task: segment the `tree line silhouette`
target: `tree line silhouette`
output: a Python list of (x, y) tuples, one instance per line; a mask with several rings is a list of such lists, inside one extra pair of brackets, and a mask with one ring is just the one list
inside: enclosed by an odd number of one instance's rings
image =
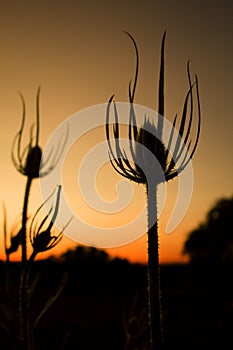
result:
[(228, 198), (222, 198), (218, 200), (208, 212), (204, 221), (193, 231), (190, 234), (184, 245), (183, 254), (187, 254), (193, 263), (198, 262), (213, 264), (226, 263), (233, 263), (233, 196)]

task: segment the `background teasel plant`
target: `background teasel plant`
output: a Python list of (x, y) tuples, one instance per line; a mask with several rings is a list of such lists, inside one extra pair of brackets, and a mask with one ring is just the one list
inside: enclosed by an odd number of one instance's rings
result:
[[(20, 329), (21, 341), (23, 345), (23, 348), (30, 349), (34, 348), (33, 332), (34, 324), (37, 325), (41, 317), (58, 297), (62, 289), (60, 288), (56, 295), (51, 298), (37, 318), (35, 322), (32, 321), (30, 317), (30, 299), (31, 297), (29, 280), (31, 267), (35, 259), (38, 254), (49, 250), (55, 247), (61, 241), (63, 232), (65, 228), (69, 223), (66, 224), (63, 230), (57, 234), (53, 234), (52, 231), (54, 224), (58, 214), (61, 191), (61, 187), (59, 184), (57, 191), (56, 199), (54, 209), (52, 205), (48, 213), (37, 225), (35, 221), (39, 212), (44, 206), (45, 202), (38, 208), (31, 221), (29, 233), (31, 243), (33, 250), (23, 270), (20, 283), (20, 306), (19, 310), (20, 322)], [(67, 277), (66, 274), (61, 284), (64, 288), (64, 281)], [(54, 191), (47, 200), (47, 201), (54, 195)], [(48, 220), (49, 221), (46, 228), (45, 226)]]
[[(169, 138), (168, 147), (166, 147), (162, 141), (164, 122), (164, 51), (166, 32), (164, 34), (162, 40), (160, 66), (158, 100), (158, 120), (157, 125), (145, 116), (144, 124), (140, 127), (137, 126), (134, 104), (134, 100), (138, 76), (139, 60), (138, 49), (135, 40), (129, 33), (125, 32), (133, 42), (136, 54), (136, 68), (133, 86), (129, 85), (129, 101), (130, 105), (128, 133), (129, 141), (129, 147), (132, 161), (129, 160), (124, 149), (121, 148), (120, 144), (119, 119), (116, 105), (113, 100), (114, 94), (110, 99), (107, 107), (106, 116), (106, 137), (108, 142), (110, 162), (115, 170), (124, 177), (132, 181), (145, 185), (146, 189), (148, 213), (148, 260), (149, 322), (149, 348), (152, 350), (159, 350), (164, 349), (164, 343), (162, 327), (161, 293), (160, 286), (159, 255), (158, 223), (157, 200), (157, 190), (158, 186), (161, 182), (168, 181), (178, 176), (186, 167), (192, 158), (196, 150), (199, 138), (201, 122), (200, 102), (197, 75), (193, 84), (191, 81), (189, 63), (187, 65), (187, 71), (189, 87), (184, 103), (181, 119), (178, 132), (178, 136), (175, 136), (174, 129), (177, 123), (177, 116), (175, 116)], [(192, 143), (190, 136), (193, 123), (193, 114), (194, 104), (193, 88), (196, 93), (198, 121), (196, 135)], [(115, 120), (113, 124), (113, 134), (115, 145), (113, 148), (110, 135), (110, 110), (112, 103), (114, 106), (114, 114)], [(151, 162), (151, 157), (147, 157), (150, 151), (157, 162)], [(171, 156), (169, 150), (172, 143), (175, 144), (174, 150)], [(161, 168), (164, 176), (160, 176)]]
[[(59, 160), (67, 140), (68, 134), (68, 130), (63, 137), (56, 150), (52, 149), (46, 160), (43, 160), (42, 153), (42, 149), (39, 144), (40, 124), (40, 112), (39, 108), (40, 90), (40, 86), (37, 91), (36, 104), (36, 124), (31, 126), (28, 144), (22, 150), (22, 138), (25, 124), (26, 110), (26, 104), (23, 96), (20, 92), (20, 96), (22, 103), (22, 119), (20, 128), (14, 139), (11, 151), (11, 156), (13, 164), (17, 171), (26, 177), (26, 184), (23, 202), (23, 207), (21, 221), (8, 234), (7, 229), (7, 218), (5, 206), (3, 206), (4, 222), (4, 240), (7, 266), (9, 263), (11, 254), (17, 252), (20, 246), (22, 250), (19, 288), (18, 292), (19, 296), (18, 323), (15, 328), (18, 332), (19, 349), (28, 350), (34, 349), (33, 333), (35, 328), (44, 314), (55, 301), (63, 289), (66, 282), (67, 276), (64, 276), (56, 293), (47, 303), (39, 315), (34, 322), (31, 319), (30, 301), (32, 292), (32, 284), (30, 276), (31, 268), (35, 259), (38, 254), (54, 248), (61, 241), (63, 231), (57, 234), (52, 233), (53, 226), (58, 214), (61, 192), (61, 186), (57, 186), (57, 193), (54, 207), (53, 205), (46, 216), (37, 224), (39, 214), (44, 207), (45, 202), (39, 207), (35, 214), (31, 219), (30, 227), (28, 227), (29, 216), (28, 213), (30, 193), (33, 180), (48, 175), (56, 166)], [(10, 297), (10, 279), (6, 270), (6, 293)], [(27, 244), (29, 240), (33, 251), (28, 259)], [(10, 307), (11, 303), (8, 296), (9, 305), (8, 314), (11, 314)], [(46, 202), (54, 196), (54, 191), (46, 201)], [(64, 229), (70, 223), (68, 222)], [(35, 127), (35, 135), (33, 133)], [(6, 310), (8, 306), (4, 306)]]
[(22, 119), (20, 128), (15, 137), (12, 145), (11, 156), (14, 166), (18, 172), (27, 177), (24, 198), (22, 216), (22, 222), (20, 230), (18, 233), (18, 241), (22, 248), (22, 263), (25, 264), (27, 260), (27, 231), (26, 227), (27, 223), (29, 198), (31, 186), (34, 179), (48, 175), (56, 166), (60, 158), (64, 146), (66, 142), (67, 134), (65, 135), (64, 139), (58, 147), (56, 151), (51, 153), (45, 161), (42, 157), (42, 149), (39, 145), (40, 123), (40, 113), (39, 102), (41, 90), (39, 86), (37, 93), (36, 102), (36, 128), (35, 137), (33, 134), (34, 125), (31, 126), (29, 141), (26, 147), (22, 150), (22, 145), (21, 145), (26, 113), (26, 104), (23, 96), (20, 92), (20, 96), (22, 103)]

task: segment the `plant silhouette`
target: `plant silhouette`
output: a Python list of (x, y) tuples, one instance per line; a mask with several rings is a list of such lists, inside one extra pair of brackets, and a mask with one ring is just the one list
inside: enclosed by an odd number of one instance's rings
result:
[[(5, 206), (3, 206), (4, 220), (4, 238), (6, 258), (6, 263), (9, 264), (10, 260), (10, 255), (15, 252), (21, 247), (21, 264), (20, 279), (18, 291), (19, 296), (18, 319), (18, 326), (17, 324), (19, 347), (23, 350), (29, 350), (34, 349), (34, 322), (31, 318), (30, 302), (31, 298), (32, 284), (30, 277), (31, 269), (37, 255), (42, 252), (49, 250), (56, 246), (61, 240), (63, 231), (57, 234), (52, 233), (53, 226), (58, 214), (60, 202), (61, 186), (57, 186), (57, 194), (55, 200), (55, 205), (51, 207), (48, 214), (38, 223), (40, 219), (38, 216), (45, 203), (40, 206), (31, 220), (30, 229), (28, 226), (29, 217), (28, 213), (30, 193), (33, 180), (45, 176), (51, 172), (59, 160), (68, 135), (66, 134), (55, 152), (52, 150), (46, 161), (42, 156), (42, 149), (39, 145), (39, 136), (40, 132), (39, 114), (40, 86), (37, 91), (36, 104), (36, 131), (34, 136), (34, 125), (30, 128), (29, 142), (22, 151), (22, 137), (25, 123), (26, 111), (26, 104), (23, 96), (20, 92), (20, 96), (22, 103), (22, 119), (20, 128), (14, 139), (11, 151), (11, 156), (13, 164), (17, 171), (26, 177), (26, 183), (23, 204), (21, 222), (8, 233), (7, 230), (7, 218)], [(56, 299), (62, 290), (59, 288), (57, 292), (45, 306), (35, 321), (36, 325), (39, 320)], [(30, 237), (32, 252), (28, 258), (27, 246)], [(6, 272), (6, 289), (8, 294), (10, 286), (8, 274)], [(10, 316), (11, 312), (5, 305), (0, 308), (7, 311)], [(55, 196), (53, 192), (46, 201), (50, 200)], [(64, 287), (64, 281), (62, 281), (60, 286)], [(7, 244), (10, 240), (10, 245)]]
[[(157, 196), (157, 189), (159, 184), (164, 181), (168, 181), (178, 176), (180, 172), (184, 170), (194, 154), (199, 140), (201, 119), (200, 112), (200, 103), (198, 85), (198, 79), (196, 75), (194, 83), (191, 82), (189, 63), (187, 65), (187, 69), (189, 89), (185, 99), (182, 115), (179, 128), (179, 136), (176, 138), (172, 129), (169, 139), (169, 144), (175, 141), (175, 148), (172, 156), (161, 140), (163, 132), (164, 118), (164, 51), (166, 31), (162, 37), (159, 83), (158, 100), (158, 121), (157, 125), (145, 116), (144, 125), (139, 128), (136, 123), (136, 117), (134, 107), (134, 100), (138, 77), (139, 59), (137, 44), (131, 34), (124, 32), (129, 36), (133, 43), (136, 54), (136, 68), (133, 86), (129, 83), (129, 100), (130, 106), (128, 134), (129, 140), (129, 147), (133, 162), (128, 159), (124, 150), (120, 145), (119, 119), (116, 105), (114, 101), (114, 94), (110, 99), (107, 107), (106, 116), (106, 137), (108, 142), (110, 162), (115, 170), (124, 177), (134, 182), (143, 184), (146, 188), (148, 215), (148, 279), (149, 301), (149, 317), (150, 349), (157, 350), (163, 349), (164, 345), (162, 327), (161, 293), (160, 286), (159, 255), (158, 227)], [(193, 87), (196, 91), (198, 118), (197, 132), (192, 145), (190, 137), (193, 121)], [(114, 149), (111, 144), (110, 125), (110, 109), (113, 103), (115, 121), (113, 124), (113, 133), (115, 144)], [(149, 150), (158, 162), (152, 163), (146, 154), (145, 149)], [(159, 168), (163, 170), (164, 174), (164, 178), (159, 177)], [(176, 115), (173, 122), (174, 129), (178, 120)], [(189, 117), (188, 114), (188, 105), (190, 104)], [(180, 165), (176, 166), (179, 159)]]
[[(65, 137), (63, 141), (54, 154), (50, 154), (47, 160), (42, 159), (42, 150), (39, 145), (40, 123), (39, 124), (40, 114), (39, 102), (41, 90), (39, 86), (37, 93), (36, 102), (36, 132), (34, 137), (33, 134), (34, 125), (31, 126), (29, 138), (29, 142), (22, 152), (21, 146), (22, 138), (25, 123), (26, 109), (25, 101), (23, 96), (20, 92), (20, 96), (22, 103), (22, 119), (20, 128), (15, 137), (12, 145), (11, 156), (14, 166), (18, 172), (27, 177), (24, 198), (22, 216), (22, 222), (21, 227), (17, 235), (18, 239), (18, 244), (20, 244), (22, 248), (22, 263), (25, 264), (27, 260), (27, 227), (26, 229), (28, 214), (28, 209), (29, 199), (32, 182), (34, 179), (45, 176), (51, 172), (55, 167), (61, 155), (66, 139)], [(16, 235), (14, 238), (16, 242)]]

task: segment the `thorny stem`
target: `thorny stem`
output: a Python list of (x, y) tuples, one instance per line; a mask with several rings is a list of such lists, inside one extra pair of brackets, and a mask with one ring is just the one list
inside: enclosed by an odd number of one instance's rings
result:
[(34, 348), (33, 339), (33, 335), (31, 326), (30, 313), (30, 296), (29, 275), (31, 266), (34, 261), (37, 254), (36, 252), (33, 252), (28, 260), (25, 265), (21, 275), (19, 294), (19, 306), (20, 324), (20, 328), (19, 332), (21, 348), (23, 350), (31, 350)]
[(28, 274), (31, 263), (33, 262), (35, 257), (33, 253), (28, 261), (27, 259), (27, 228), (28, 208), (30, 191), (32, 183), (33, 177), (27, 177), (27, 179), (24, 197), (23, 209), (22, 216), (21, 239), (21, 244), (22, 252), (21, 261), (22, 265), (21, 272), (19, 294), (19, 309), (20, 325), (19, 332), (21, 348), (23, 350), (27, 350), (32, 349), (32, 336), (30, 328), (29, 312), (30, 304), (29, 300), (30, 298), (30, 289), (28, 283)]
[(157, 208), (157, 185), (153, 185), (148, 184), (146, 188), (147, 193), (148, 209), (148, 291), (149, 295), (148, 298), (149, 306), (148, 304), (149, 314), (149, 322), (150, 350), (159, 350), (164, 349), (163, 339), (162, 334), (162, 320), (160, 286), (160, 278), (159, 255), (158, 223), (157, 220), (158, 219)]
[(7, 250), (7, 218), (5, 205), (3, 203), (3, 212), (4, 220), (3, 224), (4, 240), (4, 245), (6, 257), (6, 263), (5, 276), (6, 294), (7, 299), (10, 300), (10, 295), (9, 280), (9, 276), (8, 272), (10, 260), (9, 254)]
[(24, 202), (23, 206), (22, 219), (21, 237), (22, 257), (21, 259), (22, 263), (23, 268), (27, 261), (27, 232), (26, 228), (27, 220), (28, 212), (27, 214), (28, 209), (29, 199), (30, 190), (33, 178), (32, 177), (28, 177), (27, 179), (24, 197)]

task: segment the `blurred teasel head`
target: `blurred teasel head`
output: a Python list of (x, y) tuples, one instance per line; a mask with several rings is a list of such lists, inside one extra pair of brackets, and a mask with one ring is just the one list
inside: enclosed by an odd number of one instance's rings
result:
[(20, 225), (14, 225), (10, 231), (9, 234), (10, 239), (10, 243), (8, 246), (7, 241), (8, 234), (7, 229), (7, 217), (5, 205), (3, 203), (3, 224), (4, 240), (4, 244), (5, 252), (7, 260), (8, 261), (11, 254), (16, 252), (17, 251), (20, 244), (21, 236), (21, 230), (18, 226)]
[(53, 234), (52, 231), (55, 221), (57, 217), (60, 203), (61, 189), (61, 184), (57, 188), (56, 200), (55, 201), (55, 206), (51, 206), (51, 207), (47, 215), (41, 220), (40, 224), (37, 224), (35, 221), (39, 213), (42, 209), (47, 201), (51, 199), (55, 191), (50, 195), (47, 199), (37, 210), (35, 214), (32, 219), (29, 232), (29, 235), (32, 247), (35, 254), (49, 250), (56, 246), (60, 242), (62, 238), (63, 232), (65, 228), (68, 224), (67, 224), (62, 231), (57, 234)]
[[(128, 131), (129, 147), (132, 161), (129, 160), (124, 149), (120, 146), (119, 118), (116, 104), (113, 100), (114, 94), (110, 99), (107, 106), (106, 117), (106, 137), (108, 142), (110, 162), (115, 170), (121, 175), (135, 182), (140, 183), (147, 184), (148, 180), (148, 174), (153, 177), (157, 168), (148, 155), (151, 153), (158, 163), (163, 172), (163, 178), (158, 178), (153, 181), (158, 183), (171, 180), (184, 170), (192, 158), (196, 150), (199, 138), (201, 121), (200, 102), (197, 75), (193, 83), (191, 80), (189, 62), (187, 64), (187, 72), (189, 88), (185, 98), (182, 114), (179, 125), (178, 132), (175, 132), (177, 121), (177, 115), (175, 116), (169, 136), (167, 146), (162, 141), (164, 129), (164, 51), (166, 31), (162, 37), (159, 81), (158, 102), (158, 119), (156, 123), (145, 115), (144, 124), (140, 127), (137, 126), (136, 116), (134, 104), (134, 100), (138, 76), (139, 60), (138, 49), (135, 40), (129, 33), (125, 32), (133, 42), (136, 54), (136, 65), (135, 76), (133, 86), (129, 82), (129, 106), (130, 110), (129, 115)], [(194, 98), (196, 98), (198, 119), (197, 124), (196, 133), (192, 141), (190, 137), (193, 125)], [(113, 131), (114, 141), (114, 147), (112, 146), (110, 134), (110, 109), (113, 103), (114, 115)], [(173, 145), (172, 155), (170, 150)], [(145, 149), (151, 151), (146, 153)], [(195, 97), (193, 91), (195, 88)]]
[[(42, 177), (50, 173), (55, 167), (60, 158), (64, 146), (66, 142), (67, 135), (65, 135), (64, 141), (59, 144), (56, 152), (51, 151), (46, 160), (44, 161), (42, 157), (42, 150), (39, 145), (40, 123), (40, 110), (39, 106), (40, 94), (41, 88), (39, 87), (37, 91), (36, 104), (36, 123), (31, 126), (29, 142), (23, 150), (21, 146), (26, 114), (26, 106), (25, 101), (23, 95), (19, 93), (22, 104), (22, 119), (20, 128), (15, 137), (13, 143), (11, 151), (11, 157), (14, 165), (17, 171), (26, 176), (32, 179), (35, 178)], [(34, 136), (34, 128), (36, 129)]]

